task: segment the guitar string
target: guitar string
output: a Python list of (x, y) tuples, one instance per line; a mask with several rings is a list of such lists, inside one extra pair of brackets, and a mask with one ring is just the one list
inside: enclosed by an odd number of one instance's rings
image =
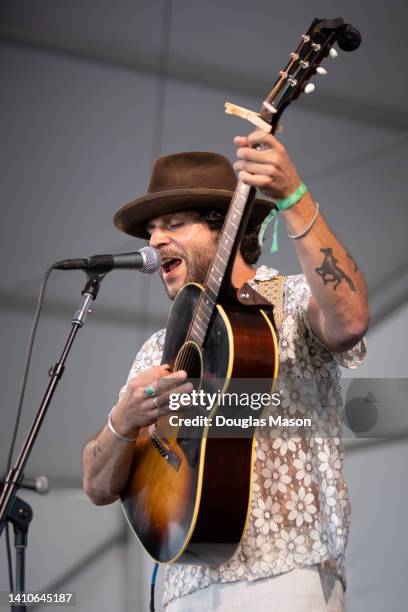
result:
[[(181, 355), (178, 361), (179, 367), (181, 367), (187, 371), (191, 369), (194, 363), (195, 355), (194, 351), (190, 345), (190, 350), (180, 351)], [(195, 324), (198, 313), (201, 312), (206, 294), (206, 288), (201, 294), (197, 303), (187, 336), (185, 342), (194, 341), (193, 332), (194, 324)], [(221, 238), (228, 227), (229, 222), (228, 213), (227, 215), (220, 234), (220, 239), (215, 256), (214, 257), (213, 262), (208, 272), (205, 283), (205, 287), (207, 287), (210, 275), (213, 269), (214, 263), (217, 259), (220, 252), (221, 244)], [(215, 301), (211, 299), (212, 305), (212, 311), (210, 317), (212, 316), (216, 303), (216, 299)], [(201, 346), (204, 343), (205, 335), (200, 342)], [(218, 296), (218, 291), (216, 295)], [(183, 348), (187, 345), (185, 344)], [(234, 197), (232, 199), (233, 202)], [(208, 322), (207, 327), (208, 328)]]

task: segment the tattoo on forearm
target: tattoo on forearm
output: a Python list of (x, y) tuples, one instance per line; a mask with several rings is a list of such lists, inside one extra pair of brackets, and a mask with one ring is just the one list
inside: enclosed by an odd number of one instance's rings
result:
[(330, 247), (319, 249), (324, 254), (324, 258), (320, 267), (314, 269), (317, 274), (322, 277), (322, 280), (325, 286), (333, 282), (333, 288), (335, 291), (344, 279), (347, 283), (352, 291), (356, 291), (355, 285), (351, 278), (338, 266), (338, 259), (334, 256), (333, 251)]

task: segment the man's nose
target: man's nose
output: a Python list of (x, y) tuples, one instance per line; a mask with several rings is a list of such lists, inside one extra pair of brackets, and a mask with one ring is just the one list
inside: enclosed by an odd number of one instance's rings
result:
[(152, 230), (151, 236), (149, 242), (150, 246), (157, 248), (170, 244), (170, 239), (167, 233), (164, 228), (157, 227)]

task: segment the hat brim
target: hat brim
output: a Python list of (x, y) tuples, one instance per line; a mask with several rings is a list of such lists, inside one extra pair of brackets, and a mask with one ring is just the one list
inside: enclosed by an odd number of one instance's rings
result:
[[(147, 194), (122, 206), (114, 215), (113, 222), (118, 229), (132, 236), (148, 240), (149, 235), (146, 229), (147, 222), (157, 217), (182, 210), (207, 207), (215, 209), (227, 210), (231, 201), (234, 192), (229, 190), (221, 190), (192, 188), (190, 189), (176, 189)], [(256, 224), (260, 224), (275, 205), (271, 200), (256, 198), (250, 220)]]

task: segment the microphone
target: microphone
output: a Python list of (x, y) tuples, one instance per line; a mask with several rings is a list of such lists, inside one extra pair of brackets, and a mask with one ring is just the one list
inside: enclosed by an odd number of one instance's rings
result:
[(118, 254), (114, 255), (104, 254), (84, 258), (68, 259), (59, 261), (53, 264), (53, 269), (66, 270), (78, 269), (103, 273), (109, 272), (113, 269), (136, 269), (145, 274), (151, 274), (159, 269), (161, 264), (161, 257), (159, 251), (152, 247), (146, 246), (136, 252)]
[[(42, 495), (46, 494), (49, 489), (49, 482), (47, 476), (38, 476), (40, 477), (28, 478), (23, 478), (22, 482), (20, 483), (19, 487), (25, 489), (33, 490)], [(2, 488), (4, 485), (4, 479), (0, 479), (0, 487)]]

